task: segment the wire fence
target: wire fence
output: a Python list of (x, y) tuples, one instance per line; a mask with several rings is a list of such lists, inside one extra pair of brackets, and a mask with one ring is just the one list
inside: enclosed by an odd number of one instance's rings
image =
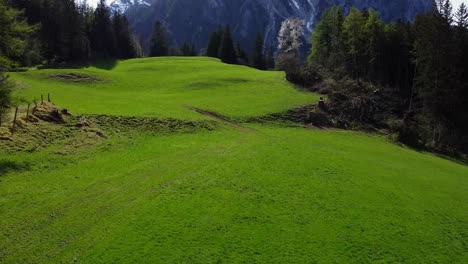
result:
[(28, 123), (30, 117), (33, 113), (34, 109), (38, 107), (41, 104), (47, 103), (51, 103), (51, 98), (50, 93), (45, 96), (42, 93), (39, 100), (34, 100), (30, 102), (24, 101), (20, 103), (13, 107), (8, 108), (4, 110), (3, 115), (0, 115), (0, 127), (6, 127), (11, 129), (11, 133), (16, 131), (19, 120), (23, 120)]

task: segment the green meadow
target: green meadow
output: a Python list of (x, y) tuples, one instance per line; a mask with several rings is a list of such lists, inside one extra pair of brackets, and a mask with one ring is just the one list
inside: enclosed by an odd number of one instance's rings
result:
[[(285, 81), (283, 73), (258, 71), (247, 67), (227, 65), (208, 58), (149, 58), (121, 61), (113, 67), (30, 71), (10, 74), (18, 83), (17, 96), (32, 99), (50, 93), (54, 103), (79, 115), (102, 115), (186, 120), (191, 121), (209, 120), (217, 123), (216, 128), (166, 132), (131, 129), (120, 134), (112, 127), (102, 127), (109, 136), (96, 144), (77, 148), (64, 154), (60, 151), (70, 143), (70, 137), (56, 140), (48, 146), (29, 151), (0, 150), (0, 263), (468, 263), (468, 165), (394, 144), (384, 136), (338, 130), (308, 129), (293, 123), (241, 123), (248, 118), (262, 116), (317, 102), (318, 95), (301, 91)], [(240, 122), (234, 124), (195, 112), (190, 107), (212, 111)]]
[[(110, 70), (93, 67), (76, 70), (40, 70), (11, 74), (13, 78), (19, 82), (22, 88), (18, 94), (29, 99), (40, 98), (41, 93), (45, 96), (50, 92), (53, 101), (75, 113), (86, 114), (105, 114), (129, 116), (143, 116), (188, 119), (198, 119), (203, 117), (186, 108), (189, 106), (204, 109), (214, 110), (224, 115), (238, 118), (252, 116), (256, 116), (283, 111), (296, 106), (300, 106), (317, 100), (318, 96), (308, 93), (298, 92), (285, 79), (283, 73), (260, 71), (246, 67), (222, 64), (217, 59), (181, 57), (181, 58), (160, 59), (150, 58), (129, 60), (118, 63)], [(90, 76), (90, 80), (78, 81), (64, 79), (54, 76), (61, 73), (73, 73)]]

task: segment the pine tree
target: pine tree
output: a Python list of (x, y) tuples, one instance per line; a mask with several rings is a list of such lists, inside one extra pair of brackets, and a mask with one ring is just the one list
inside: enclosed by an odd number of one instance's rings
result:
[(230, 64), (236, 64), (237, 62), (236, 57), (236, 53), (234, 47), (233, 40), (231, 34), (230, 27), (231, 26), (227, 25), (224, 31), (224, 33), (222, 39), (220, 51), (220, 58), (222, 62)]
[(111, 18), (110, 11), (104, 0), (100, 0), (94, 12), (94, 18), (91, 29), (91, 45), (96, 57), (105, 58), (111, 58), (115, 57), (115, 52), (116, 48), (114, 35)]
[(468, 27), (468, 11), (466, 5), (463, 3), (462, 3), (457, 11), (457, 12), (455, 15), (456, 19), (457, 27), (463, 29), (467, 29)]
[(237, 42), (236, 47), (236, 54), (238, 61), (238, 63), (244, 65), (248, 65), (249, 62), (248, 57), (246, 53), (242, 47), (240, 43), (241, 42)]
[(221, 44), (222, 32), (222, 28), (221, 30), (215, 31), (211, 33), (207, 50), (207, 56), (210, 57), (218, 58), (219, 56), (220, 48)]
[(361, 12), (355, 8), (351, 8), (349, 15), (345, 19), (343, 23), (343, 31), (346, 48), (347, 55), (349, 56), (348, 63), (350, 69), (354, 78), (359, 79), (362, 75), (362, 70), (363, 62), (362, 60), (366, 45), (365, 44), (365, 32), (364, 30), (365, 20)]
[(343, 40), (343, 21), (344, 19), (342, 10), (340, 6), (333, 6), (333, 7), (325, 11), (322, 16), (321, 20), (317, 23), (311, 38), (313, 44), (309, 58), (309, 61), (321, 64), (333, 71), (344, 66), (344, 56), (345, 58)]
[(76, 6), (73, 0), (73, 8), (71, 18), (70, 28), (68, 29), (70, 32), (70, 52), (68, 60), (75, 61), (87, 62), (91, 55), (91, 51), (90, 42), (88, 36), (86, 21), (86, 15), (87, 9), (83, 6)]
[(274, 49), (273, 47), (269, 47), (266, 52), (266, 60), (265, 58), (266, 64), (266, 69), (275, 69), (275, 58)]
[(369, 9), (367, 12), (367, 20), (364, 26), (364, 33), (366, 42), (365, 51), (365, 63), (362, 65), (366, 68), (362, 70), (367, 73), (369, 80), (379, 80), (379, 81), (383, 79), (382, 74), (383, 69), (382, 58), (384, 37), (384, 33), (383, 24), (379, 17), (378, 13), (373, 9)]
[(20, 19), (21, 12), (14, 9), (10, 8), (5, 4), (5, 0), (0, 0), (0, 25), (1, 23), (0, 32), (0, 126), (2, 117), (4, 115), (6, 107), (8, 107), (10, 102), (11, 86), (5, 73), (8, 70), (14, 65), (14, 61), (20, 57), (24, 51), (27, 37), (34, 29), (27, 25), (27, 21)]
[(0, 71), (3, 72), (9, 69), (23, 54), (26, 44), (26, 39), (35, 29), (29, 26), (25, 20), (21, 19), (21, 12), (6, 5), (5, 0), (0, 0), (0, 25), (1, 23), (0, 32)]
[(253, 58), (253, 66), (258, 69), (263, 70), (265, 70), (266, 66), (265, 65), (265, 55), (264, 40), (262, 34), (258, 31), (256, 38), (254, 51)]
[(168, 56), (169, 54), (169, 44), (168, 33), (164, 26), (160, 21), (156, 21), (153, 31), (151, 42), (150, 52), (150, 56), (155, 57), (164, 56)]
[(116, 52), (117, 58), (121, 59), (125, 59), (134, 58), (137, 56), (133, 38), (127, 18), (123, 15), (119, 13), (114, 13), (112, 20), (113, 27), (113, 31), (115, 35), (116, 45)]

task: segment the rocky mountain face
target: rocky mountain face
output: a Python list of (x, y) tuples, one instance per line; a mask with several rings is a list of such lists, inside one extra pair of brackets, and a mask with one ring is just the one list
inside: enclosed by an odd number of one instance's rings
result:
[(229, 24), (237, 41), (247, 50), (251, 50), (257, 32), (263, 32), (265, 36), (265, 46), (276, 46), (276, 35), (283, 20), (290, 17), (299, 17), (306, 21), (307, 34), (311, 33), (315, 24), (319, 19), (323, 11), (334, 5), (340, 5), (347, 12), (352, 5), (358, 8), (375, 8), (386, 22), (398, 19), (412, 20), (417, 14), (430, 11), (433, 7), (433, 0), (117, 0), (111, 3), (111, 8), (115, 11), (126, 13), (135, 32), (143, 39), (147, 41), (150, 37), (155, 20), (160, 20), (164, 22), (171, 34), (172, 45), (177, 46), (186, 41), (194, 44), (200, 49), (206, 47), (210, 33), (221, 25)]

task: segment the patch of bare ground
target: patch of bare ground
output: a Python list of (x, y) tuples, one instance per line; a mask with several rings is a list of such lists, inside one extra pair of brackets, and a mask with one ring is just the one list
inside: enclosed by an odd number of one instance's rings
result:
[(226, 116), (225, 116), (213, 111), (202, 109), (190, 106), (185, 106), (189, 109), (203, 115), (208, 116), (223, 123), (231, 126), (241, 131), (245, 131), (246, 132), (251, 131), (255, 131), (254, 129), (243, 126), (238, 122), (237, 121)]
[(29, 115), (24, 114), (16, 119), (14, 129), (11, 121), (5, 126), (0, 127), (0, 150), (4, 152), (10, 152), (26, 151), (31, 152), (50, 147), (55, 149), (55, 153), (64, 155), (98, 145), (104, 142), (110, 137), (121, 137), (132, 138), (135, 133), (151, 133), (156, 134), (179, 133), (193, 133), (202, 130), (206, 130), (210, 131), (216, 129), (220, 124), (215, 121), (186, 121), (174, 119), (162, 119), (147, 117), (133, 117), (98, 115), (74, 116), (65, 109), (62, 109), (50, 103), (42, 103), (34, 107)]
[(102, 81), (102, 80), (94, 76), (80, 73), (56, 73), (54, 74), (47, 74), (47, 77), (60, 81), (69, 82), (74, 82), (81, 83), (85, 82), (88, 83)]
[(13, 152), (24, 151), (31, 152), (50, 147), (60, 145), (60, 154), (66, 154), (66, 152), (98, 144), (105, 139), (105, 134), (96, 127), (87, 127), (85, 128), (77, 126), (78, 120), (75, 116), (71, 115), (66, 109), (61, 109), (50, 103), (42, 103), (33, 108), (30, 114), (18, 117), (13, 128), (13, 124), (8, 124), (8, 128), (4, 126), (0, 127), (0, 148), (6, 152)]

